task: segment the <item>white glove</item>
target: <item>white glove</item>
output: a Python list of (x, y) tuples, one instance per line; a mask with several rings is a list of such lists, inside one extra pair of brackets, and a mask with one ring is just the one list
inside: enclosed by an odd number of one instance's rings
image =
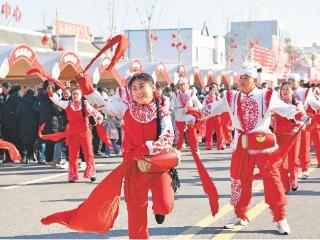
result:
[(294, 135), (298, 132), (299, 128), (298, 127), (294, 127), (291, 132), (291, 133), (289, 134)]
[(138, 168), (141, 172), (145, 173), (149, 172), (151, 165), (152, 164), (143, 160), (138, 160), (137, 163)]
[(195, 123), (196, 122), (196, 118), (191, 115), (187, 115), (185, 121), (187, 125), (190, 125)]
[(306, 122), (306, 125), (309, 125), (311, 122), (311, 118), (307, 115), (305, 115), (301, 117), (301, 121)]

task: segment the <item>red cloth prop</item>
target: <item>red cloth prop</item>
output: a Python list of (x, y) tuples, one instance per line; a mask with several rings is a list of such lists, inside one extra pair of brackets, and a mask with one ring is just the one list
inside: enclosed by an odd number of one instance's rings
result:
[(0, 140), (0, 149), (3, 149), (8, 150), (9, 154), (11, 160), (15, 161), (19, 161), (21, 160), (21, 156), (18, 150), (17, 149), (12, 143), (5, 141), (1, 139)]
[[(43, 224), (48, 225), (54, 223), (59, 223), (71, 229), (81, 232), (106, 233), (112, 228), (116, 218), (118, 217), (121, 191), (123, 178), (126, 170), (126, 162), (121, 164), (108, 175), (93, 191), (86, 200), (75, 209), (67, 211), (55, 213), (40, 220)], [(159, 167), (164, 170), (165, 166), (160, 162), (165, 157), (170, 160), (165, 164), (167, 168), (166, 170), (172, 166), (173, 159), (177, 160), (177, 153), (172, 151), (156, 156), (152, 156), (151, 161), (155, 166), (154, 170), (159, 170)]]
[(96, 129), (99, 137), (101, 141), (107, 145), (108, 147), (112, 147), (112, 143), (106, 132), (104, 126), (103, 128), (103, 124), (98, 124), (100, 125), (96, 125)]
[(218, 213), (219, 209), (219, 204), (218, 199), (219, 201), (219, 196), (216, 188), (207, 171), (207, 170), (203, 164), (197, 153), (192, 153), (198, 172), (199, 175), (201, 180), (204, 191), (208, 196), (212, 216), (214, 216)]
[(122, 163), (107, 176), (93, 191), (86, 200), (75, 209), (56, 213), (41, 219), (41, 222), (46, 225), (54, 223), (60, 223), (71, 229), (81, 232), (106, 233), (113, 227), (114, 222), (118, 215), (122, 182), (126, 168), (124, 163)]
[[(214, 216), (218, 213), (219, 209), (219, 204), (218, 199), (219, 201), (219, 196), (216, 188), (207, 171), (207, 170), (203, 164), (198, 154), (192, 152), (193, 157), (201, 180), (204, 191), (208, 196), (211, 210), (212, 216)], [(188, 113), (196, 118), (196, 120), (200, 119), (200, 113), (196, 108), (192, 107), (188, 107), (187, 111), (187, 115)]]
[(58, 86), (59, 88), (64, 89), (67, 87), (59, 80), (52, 77), (47, 73), (37, 68), (32, 68), (26, 72), (26, 74), (32, 76), (30, 75), (35, 75), (39, 77), (40, 79), (44, 81), (47, 80), (50, 82), (51, 82)]
[(117, 43), (118, 43), (115, 53), (108, 67), (107, 66), (107, 71), (111, 71), (115, 64), (118, 62), (128, 46), (128, 41), (124, 35), (117, 35), (107, 42), (107, 43), (98, 53), (89, 63), (85, 68), (83, 72), (76, 76), (76, 80), (77, 80), (82, 91), (84, 95), (88, 95), (92, 93), (94, 91), (93, 84), (93, 79), (87, 74), (86, 73), (87, 71), (96, 60), (99, 57), (107, 50)]
[(43, 135), (42, 132), (43, 131), (45, 127), (45, 123), (43, 123), (43, 124), (39, 126), (38, 133), (39, 138), (41, 138), (43, 140), (47, 140), (55, 142), (57, 142), (64, 138), (66, 138), (67, 134), (67, 130), (64, 132), (58, 132), (50, 134)]

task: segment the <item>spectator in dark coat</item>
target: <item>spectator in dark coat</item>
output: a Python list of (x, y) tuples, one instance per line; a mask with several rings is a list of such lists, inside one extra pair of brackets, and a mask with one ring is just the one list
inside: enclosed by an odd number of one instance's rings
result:
[[(39, 125), (45, 123), (46, 125), (42, 133), (45, 134), (49, 134), (54, 132), (54, 129), (57, 130), (57, 118), (55, 117), (56, 113), (56, 108), (52, 102), (47, 95), (48, 81), (45, 81), (43, 85), (43, 89), (40, 89), (38, 96), (32, 108), (38, 113), (39, 119)], [(40, 139), (38, 139), (38, 164), (42, 165), (46, 163), (44, 161), (51, 162), (53, 158), (54, 143), (49, 141), (43, 141)]]
[(34, 145), (37, 137), (38, 121), (38, 117), (37, 112), (34, 111), (33, 106), (36, 100), (33, 89), (28, 89), (22, 99), (16, 111), (16, 118), (18, 122), (21, 141), (23, 145), (23, 157), (21, 161), (23, 163), (27, 163), (31, 160), (34, 160)]
[[(1, 118), (2, 124), (2, 138), (7, 141), (15, 145), (21, 155), (22, 153), (22, 145), (19, 136), (18, 126), (17, 121), (15, 115), (16, 110), (22, 98), (19, 95), (20, 85), (13, 85), (6, 81), (2, 83), (2, 87), (3, 93), (5, 97), (2, 107), (2, 114)], [(6, 150), (6, 158), (4, 162), (13, 162), (10, 157)]]

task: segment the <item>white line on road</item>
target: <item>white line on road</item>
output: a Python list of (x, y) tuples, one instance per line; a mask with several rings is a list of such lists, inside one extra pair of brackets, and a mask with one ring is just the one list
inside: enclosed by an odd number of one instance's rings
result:
[[(4, 187), (0, 188), (0, 190), (9, 190), (17, 188), (23, 186), (35, 183), (44, 182), (44, 181), (60, 177), (61, 176), (66, 175), (69, 173), (67, 172), (63, 173), (61, 173), (50, 176), (45, 177), (36, 179), (33, 180), (20, 183), (9, 186)], [(109, 165), (107, 164), (98, 164), (100, 165), (96, 165), (96, 169), (101, 167), (104, 166)]]

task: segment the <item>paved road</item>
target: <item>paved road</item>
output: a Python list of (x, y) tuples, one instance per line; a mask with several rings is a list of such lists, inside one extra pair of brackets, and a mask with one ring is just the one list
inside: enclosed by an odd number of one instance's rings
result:
[[(180, 239), (200, 238), (209, 239), (214, 238), (229, 239), (233, 238), (238, 239), (283, 239), (320, 238), (319, 220), (320, 216), (320, 169), (312, 168), (309, 180), (300, 180), (299, 191), (288, 194), (288, 217), (293, 233), (289, 236), (279, 236), (275, 231), (275, 225), (272, 221), (271, 215), (263, 200), (261, 181), (257, 180), (254, 183), (254, 194), (249, 215), (252, 221), (248, 227), (234, 231), (224, 230), (220, 227), (233, 217), (232, 209), (228, 203), (230, 195), (229, 167), (230, 161), (230, 150), (218, 151), (214, 150), (208, 151), (202, 149), (201, 154), (204, 162), (218, 189), (220, 196), (220, 212), (214, 219), (210, 215), (208, 201), (202, 190), (199, 178), (189, 151), (184, 153), (179, 170), (182, 186), (176, 195), (175, 208), (162, 225), (157, 225), (153, 217), (150, 203), (149, 210), (149, 230), (152, 238), (173, 238)], [(125, 202), (122, 197), (120, 213), (113, 230), (108, 234), (82, 234), (73, 232), (60, 225), (42, 226), (39, 221), (42, 217), (54, 212), (75, 208), (84, 200), (97, 184), (81, 179), (78, 183), (70, 184), (66, 181), (67, 177), (67, 171), (54, 169), (49, 166), (25, 165), (18, 164), (10, 165), (0, 164), (0, 238), (33, 239), (84, 239), (127, 238), (127, 218)], [(120, 163), (120, 158), (113, 157), (97, 159), (97, 181), (101, 181), (112, 169)]]

